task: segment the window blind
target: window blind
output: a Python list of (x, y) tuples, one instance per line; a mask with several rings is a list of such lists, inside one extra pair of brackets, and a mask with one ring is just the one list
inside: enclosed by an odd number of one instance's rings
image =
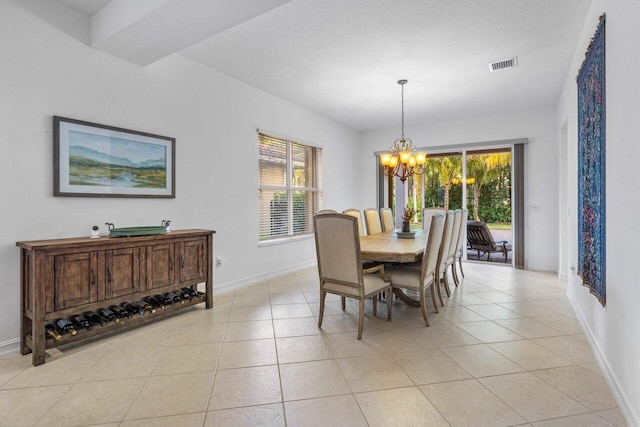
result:
[(290, 238), (297, 236), (313, 234), (313, 214), (320, 209), (322, 196), (321, 187), (321, 149), (290, 140), (259, 133), (259, 199), (258, 203), (259, 225), (259, 242)]

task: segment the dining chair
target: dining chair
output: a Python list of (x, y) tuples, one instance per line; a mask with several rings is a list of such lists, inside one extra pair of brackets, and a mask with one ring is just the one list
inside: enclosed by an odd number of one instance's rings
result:
[(359, 236), (364, 236), (365, 234), (362, 222), (360, 210), (359, 209), (355, 209), (351, 208), (353, 209), (347, 209), (343, 211), (343, 214), (345, 214), (353, 217), (357, 219), (358, 229)]
[[(458, 209), (454, 211), (454, 217), (452, 230), (451, 234), (451, 238), (445, 263), (445, 274), (448, 267), (451, 267), (452, 273), (452, 277), (454, 277), (453, 271), (455, 267), (453, 267), (455, 260), (455, 255), (458, 242), (458, 238), (460, 230), (460, 226), (462, 217), (462, 209)], [(458, 282), (454, 279), (454, 283), (457, 288)]]
[(452, 275), (457, 286), (460, 282), (460, 279), (457, 274), (456, 261), (458, 262), (460, 271), (463, 278), (464, 278), (464, 274), (462, 266), (462, 261), (465, 238), (466, 226), (468, 218), (468, 209), (462, 209), (462, 214), (456, 246), (454, 257), (454, 261), (452, 265)]
[(422, 212), (422, 226), (423, 230), (427, 230), (430, 225), (431, 217), (436, 214), (439, 213), (445, 214), (445, 210), (442, 208), (425, 208)]
[(450, 292), (447, 280), (446, 269), (446, 265), (445, 263), (451, 241), (451, 235), (453, 227), (454, 217), (454, 211), (450, 210), (445, 214), (445, 220), (442, 239), (440, 246), (436, 270), (436, 287), (440, 304), (444, 307), (444, 303), (442, 298), (441, 285), (444, 285), (447, 296), (450, 296)]
[(319, 215), (323, 214), (332, 213), (338, 213), (334, 210), (330, 209), (323, 209), (318, 211), (315, 213)]
[(430, 289), (432, 303), (437, 313), (438, 309), (435, 297), (436, 269), (441, 243), (443, 236), (443, 231), (445, 220), (445, 216), (440, 213), (436, 213), (431, 217), (428, 235), (421, 263), (420, 268), (414, 268), (398, 264), (388, 267), (386, 271), (393, 288), (399, 288), (411, 290), (419, 292), (420, 305), (425, 325), (429, 326), (427, 315), (425, 294), (427, 289)]
[[(365, 299), (369, 297), (373, 297), (373, 315), (377, 316), (377, 309), (378, 295), (382, 292), (387, 292), (387, 296), (391, 294), (391, 283), (385, 275), (384, 266), (380, 265), (367, 269), (363, 269), (362, 264), (357, 219), (349, 215), (336, 213), (314, 215), (314, 230), (320, 287), (320, 305), (318, 327), (322, 327), (326, 293), (340, 295), (343, 301), (347, 298), (353, 298), (359, 301), (358, 341), (361, 339), (364, 321)], [(387, 320), (391, 321), (392, 299), (387, 297)]]
[(369, 208), (364, 210), (364, 214), (367, 232), (368, 235), (378, 234), (382, 232), (382, 226), (380, 216), (378, 210), (373, 208)]
[(382, 225), (383, 231), (387, 232), (388, 231), (394, 231), (395, 227), (395, 223), (392, 210), (389, 208), (381, 208), (380, 211), (380, 215), (382, 219)]

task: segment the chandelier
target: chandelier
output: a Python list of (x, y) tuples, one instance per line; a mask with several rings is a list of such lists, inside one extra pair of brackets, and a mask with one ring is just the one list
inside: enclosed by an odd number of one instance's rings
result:
[(390, 149), (390, 153), (384, 153), (380, 155), (381, 163), (384, 167), (384, 174), (388, 176), (397, 176), (404, 183), (408, 177), (415, 175), (421, 175), (424, 171), (424, 166), (426, 159), (426, 153), (412, 153), (416, 150), (412, 143), (411, 139), (405, 138), (404, 133), (404, 86), (408, 80), (399, 80), (398, 83), (402, 88), (401, 92), (402, 106), (402, 134), (400, 139), (396, 139)]

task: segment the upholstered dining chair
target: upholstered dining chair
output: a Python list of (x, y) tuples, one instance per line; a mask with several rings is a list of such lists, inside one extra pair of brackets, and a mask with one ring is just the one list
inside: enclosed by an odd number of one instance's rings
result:
[(373, 208), (369, 208), (364, 210), (364, 214), (367, 232), (368, 235), (378, 234), (382, 232), (382, 226), (380, 216), (378, 210)]
[(363, 236), (366, 234), (365, 233), (361, 217), (361, 213), (359, 209), (355, 209), (351, 208), (353, 209), (347, 209), (343, 211), (343, 214), (345, 214), (353, 217), (357, 219), (358, 229), (359, 236)]
[(387, 232), (390, 231), (394, 231), (395, 227), (395, 223), (392, 210), (389, 208), (381, 208), (380, 210), (380, 214), (382, 221), (382, 225), (383, 231)]
[(318, 211), (315, 213), (319, 215), (323, 214), (332, 213), (338, 213), (334, 210), (330, 209), (323, 209)]
[[(322, 326), (326, 294), (330, 293), (342, 296), (344, 310), (344, 298), (353, 298), (359, 301), (358, 341), (362, 336), (365, 307), (365, 298), (373, 297), (373, 315), (377, 316), (377, 309), (378, 295), (382, 292), (387, 292), (387, 296), (391, 294), (391, 284), (385, 275), (384, 266), (380, 265), (367, 269), (363, 269), (362, 264), (357, 219), (349, 215), (333, 213), (314, 216), (314, 229), (319, 277), (320, 287), (320, 305), (318, 327)], [(392, 305), (391, 298), (387, 298), (387, 318), (390, 322)]]
[[(454, 210), (454, 217), (450, 243), (448, 253), (445, 262), (445, 269), (444, 274), (447, 274), (446, 268), (451, 267), (452, 273), (452, 277), (454, 277), (453, 271), (454, 267), (453, 266), (455, 262), (455, 254), (458, 242), (458, 238), (460, 231), (460, 227), (462, 216), (462, 209)], [(455, 286), (458, 286), (458, 282), (454, 279)], [(448, 285), (448, 279), (447, 282)]]
[(436, 271), (436, 288), (441, 306), (444, 306), (441, 290), (441, 286), (444, 285), (446, 294), (449, 296), (450, 292), (447, 280), (446, 269), (446, 264), (445, 264), (451, 241), (451, 236), (453, 228), (454, 216), (454, 211), (450, 210), (445, 214), (445, 220), (442, 240), (440, 246)]
[(443, 231), (445, 220), (444, 214), (436, 213), (431, 217), (427, 240), (423, 254), (422, 260), (419, 268), (415, 268), (399, 264), (388, 267), (386, 271), (391, 281), (393, 288), (398, 288), (407, 289), (419, 292), (420, 305), (425, 325), (429, 326), (426, 307), (426, 290), (430, 288), (432, 303), (437, 313), (438, 309), (435, 297), (436, 269), (440, 247), (443, 236)]
[(445, 214), (445, 210), (442, 208), (424, 208), (422, 214), (422, 226), (423, 230), (427, 230), (430, 225), (431, 217), (436, 214), (439, 213)]
[(452, 265), (452, 275), (457, 286), (460, 282), (460, 279), (457, 274), (456, 261), (458, 262), (461, 275), (464, 279), (464, 274), (462, 266), (463, 248), (464, 248), (465, 236), (467, 226), (468, 214), (468, 209), (462, 209), (462, 215), (459, 230), (457, 243), (455, 252), (454, 257), (454, 261)]

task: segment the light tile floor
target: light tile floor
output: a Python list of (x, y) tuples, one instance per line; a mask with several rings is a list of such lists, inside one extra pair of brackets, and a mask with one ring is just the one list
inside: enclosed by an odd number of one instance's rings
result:
[(125, 426), (366, 426), (448, 426), (501, 426), (518, 425), (551, 426), (621, 426), (626, 425), (565, 296), (565, 284), (551, 275), (477, 263), (465, 263), (466, 277), (438, 313), (429, 309), (430, 328), (424, 326), (420, 310), (394, 301), (392, 322), (386, 322), (384, 303), (379, 308), (379, 318), (373, 318), (371, 302), (367, 306), (363, 339), (357, 341), (357, 304), (349, 302), (344, 313), (337, 297), (328, 295), (323, 329), (317, 327), (318, 299), (316, 269), (309, 269), (216, 297), (212, 311), (200, 306), (135, 330), (63, 348), (39, 367), (31, 367), (31, 357), (17, 355), (0, 360), (0, 426), (42, 425), (61, 426), (86, 425)]

